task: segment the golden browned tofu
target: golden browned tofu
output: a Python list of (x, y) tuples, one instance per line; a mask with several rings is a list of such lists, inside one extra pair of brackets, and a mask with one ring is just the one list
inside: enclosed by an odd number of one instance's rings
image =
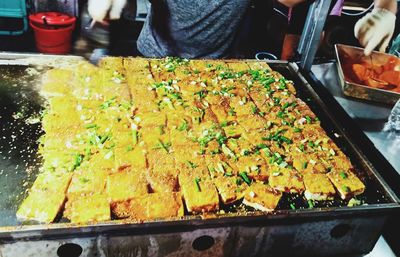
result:
[(164, 152), (164, 150), (152, 150), (147, 154), (149, 167), (146, 172), (146, 177), (153, 192), (170, 192), (177, 191), (178, 185), (178, 169), (176, 168), (174, 159), (172, 155)]
[(180, 217), (184, 215), (184, 210), (183, 206), (182, 197), (179, 192), (174, 192), (170, 193), (158, 193), (144, 194), (124, 202), (121, 202), (112, 204), (112, 210), (114, 215), (119, 218), (126, 218), (140, 221), (174, 217)]
[(234, 62), (226, 61), (227, 66), (234, 71), (238, 72), (239, 71), (245, 71), (249, 69), (249, 66), (244, 62)]
[(319, 201), (324, 200), (331, 200), (333, 199), (336, 192), (332, 184), (328, 178), (325, 174), (315, 173), (304, 173), (303, 177), (305, 188), (304, 196), (309, 200), (315, 200)]
[(147, 219), (147, 195), (143, 195), (126, 201), (120, 202), (116, 202), (111, 204), (111, 209), (114, 216), (119, 219), (130, 219), (135, 220), (142, 221)]
[(149, 170), (146, 177), (151, 188), (152, 192), (172, 192), (177, 191), (178, 187), (178, 182), (177, 173), (172, 171), (172, 170), (167, 171), (157, 170)]
[(114, 149), (115, 159), (115, 169), (118, 170), (123, 169), (127, 167), (133, 167), (144, 172), (147, 166), (146, 161), (145, 155), (142, 148), (138, 146), (133, 148), (128, 146), (126, 147), (118, 148)]
[(229, 204), (241, 199), (244, 195), (244, 192), (247, 186), (247, 184), (243, 183), (239, 186), (237, 182), (237, 177), (231, 176), (226, 176), (218, 174), (211, 178), (215, 186), (216, 187), (221, 200), (224, 204)]
[(134, 171), (130, 170), (126, 171), (122, 171), (109, 175), (107, 179), (106, 191), (111, 203), (116, 202), (126, 201), (135, 197), (136, 196), (147, 194), (147, 182), (144, 176), (143, 171), (139, 170)]
[(293, 158), (293, 165), (296, 169), (298, 171), (302, 173), (326, 173), (327, 169), (324, 164), (317, 155), (313, 154), (298, 153), (294, 153), (292, 154)]
[(291, 169), (277, 167), (277, 168), (271, 170), (271, 174), (269, 178), (269, 185), (273, 188), (279, 191), (286, 192), (297, 193), (301, 193), (305, 190), (302, 176), (297, 172), (294, 170), (289, 170)]
[(153, 193), (147, 195), (147, 202), (146, 215), (148, 219), (154, 219), (174, 217), (182, 217), (184, 213), (184, 209), (183, 206), (181, 193), (177, 192), (171, 193)]
[(332, 157), (332, 158), (328, 160), (329, 163), (332, 169), (337, 170), (343, 170), (345, 171), (353, 169), (353, 167), (350, 161), (347, 157), (342, 154), (340, 154), (340, 155)]
[(69, 185), (71, 181), (72, 176), (72, 172), (58, 171), (46, 171), (39, 174), (31, 188), (32, 191), (40, 191), (52, 193), (53, 192), (57, 192), (65, 194)]
[[(93, 170), (100, 170), (108, 172), (111, 172), (115, 167), (115, 157), (114, 150), (112, 149), (100, 149), (99, 152), (90, 156), (90, 169)], [(112, 143), (109, 144), (112, 145)]]
[(113, 70), (120, 72), (123, 72), (124, 68), (123, 63), (123, 59), (119, 57), (102, 57), (97, 65), (101, 68)]
[(111, 215), (110, 206), (107, 196), (103, 194), (92, 194), (94, 195), (81, 196), (74, 198), (69, 199), (66, 204), (65, 209), (64, 215), (73, 223), (80, 223), (97, 222), (106, 221), (111, 219)]
[(42, 85), (40, 90), (40, 94), (46, 97), (63, 96), (68, 95), (71, 91), (71, 87), (70, 82), (73, 75), (73, 71), (71, 70), (53, 69), (46, 72), (46, 73), (44, 81), (45, 81)]
[(352, 172), (348, 170), (348, 171), (333, 170), (327, 174), (328, 177), (335, 187), (339, 193), (342, 199), (348, 199), (352, 197), (363, 193), (365, 189), (365, 186), (361, 180)]
[(277, 206), (281, 197), (282, 197), (282, 193), (273, 189), (273, 188), (260, 182), (256, 182), (251, 184), (247, 189), (243, 200), (243, 204), (244, 204), (258, 210), (265, 211), (273, 211)]
[(245, 63), (250, 67), (250, 69), (258, 70), (261, 69), (267, 70), (271, 70), (270, 66), (265, 62), (249, 61)]
[(68, 198), (75, 197), (83, 195), (87, 195), (95, 193), (100, 193), (104, 192), (108, 173), (103, 170), (98, 170), (86, 169), (83, 166), (80, 170), (75, 172), (67, 192)]
[(38, 190), (32, 190), (29, 194), (27, 198), (23, 201), (16, 214), (18, 220), (25, 221), (31, 221), (41, 223), (49, 223), (53, 222), (59, 212), (62, 208), (64, 204), (65, 200), (65, 193), (61, 191), (53, 191), (53, 192)]
[(140, 72), (149, 71), (149, 62), (147, 59), (141, 58), (124, 58), (123, 61), (124, 68), (129, 71), (133, 73)]
[(237, 169), (238, 167), (239, 172), (246, 172), (249, 177), (256, 180), (266, 181), (270, 175), (269, 169), (267, 168), (267, 164), (264, 159), (261, 156), (257, 155), (251, 155), (247, 156), (241, 156), (237, 162), (236, 163)]
[[(365, 186), (356, 176), (351, 162), (323, 129), (320, 122), (307, 103), (298, 98), (292, 81), (286, 79), (263, 62), (228, 60), (193, 60), (171, 57), (156, 59), (111, 57), (102, 59), (98, 67), (85, 62), (63, 69), (56, 69), (48, 72), (42, 90), (47, 102), (41, 125), (45, 133), (40, 139), (39, 152), (42, 156), (44, 173), (39, 175), (31, 190), (21, 216), (49, 222), (63, 205), (65, 195), (69, 201), (65, 213), (76, 222), (83, 222), (110, 219), (110, 215), (106, 213), (105, 203), (102, 198), (106, 197), (114, 218), (125, 218), (142, 221), (152, 219), (179, 217), (183, 215), (183, 200), (189, 213), (216, 212), (219, 208), (219, 200), (223, 204), (231, 204), (244, 198), (244, 203), (259, 210), (270, 211), (275, 209), (283, 193), (295, 193), (310, 200), (328, 200), (340, 195), (344, 200), (363, 192)], [(43, 213), (37, 206), (35, 192), (46, 193), (55, 197)], [(105, 204), (96, 212), (90, 207), (98, 204)], [(85, 210), (82, 206), (86, 204), (90, 206)], [(48, 173), (49, 169), (57, 172)]]
[(214, 185), (208, 175), (202, 171), (197, 171), (193, 170), (191, 171), (181, 172), (179, 175), (179, 182), (181, 189), (188, 211), (193, 213), (208, 212), (214, 211), (219, 209), (219, 200), (217, 191)]

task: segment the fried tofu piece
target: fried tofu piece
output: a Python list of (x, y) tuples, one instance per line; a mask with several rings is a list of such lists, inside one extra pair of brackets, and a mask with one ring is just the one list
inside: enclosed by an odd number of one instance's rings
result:
[(315, 200), (319, 201), (328, 200), (333, 200), (334, 196), (336, 192), (332, 184), (328, 178), (325, 174), (317, 173), (307, 173), (302, 176), (304, 177), (303, 178), (305, 187), (304, 197), (305, 196), (307, 200)]
[(90, 169), (93, 170), (102, 170), (107, 172), (111, 172), (115, 167), (115, 155), (114, 150), (102, 149), (104, 150), (101, 150), (97, 153), (90, 156)]
[(49, 194), (55, 192), (66, 193), (68, 187), (71, 181), (72, 176), (73, 172), (57, 171), (46, 171), (39, 174), (34, 183), (32, 186), (31, 191), (38, 191), (49, 192)]
[(339, 155), (333, 157), (328, 160), (329, 163), (331, 168), (334, 170), (342, 170), (347, 171), (353, 169), (353, 167), (350, 161), (344, 154), (340, 153), (339, 154)]
[(278, 168), (272, 170), (271, 174), (269, 178), (269, 185), (273, 188), (279, 191), (285, 192), (296, 193), (301, 193), (305, 190), (302, 176), (297, 172), (295, 170), (291, 170), (286, 168), (282, 168), (278, 167)]
[(181, 193), (177, 192), (171, 193), (153, 193), (147, 195), (147, 202), (146, 215), (148, 219), (154, 219), (174, 217), (181, 217), (184, 215), (184, 211)]
[(114, 216), (119, 219), (130, 219), (135, 220), (142, 221), (147, 219), (147, 207), (148, 203), (147, 198), (147, 194), (141, 196), (135, 197), (129, 200), (120, 202), (115, 202), (111, 204), (111, 209)]
[(98, 64), (99, 67), (105, 69), (114, 70), (119, 72), (123, 72), (124, 68), (123, 63), (123, 59), (119, 57), (105, 57), (101, 58)]
[(208, 212), (215, 211), (219, 209), (219, 200), (217, 191), (214, 185), (208, 175), (202, 171), (190, 170), (192, 171), (180, 172), (179, 177), (179, 182), (181, 189), (187, 208), (189, 212), (194, 213)]
[(115, 169), (118, 170), (123, 169), (127, 167), (132, 167), (143, 172), (146, 168), (147, 166), (145, 154), (140, 146), (138, 146), (133, 148), (129, 147), (118, 148), (114, 149), (115, 159)]
[(177, 191), (178, 187), (178, 169), (176, 168), (174, 159), (172, 155), (164, 153), (160, 150), (156, 151), (153, 150), (148, 153), (148, 163), (149, 167), (146, 174), (147, 179), (153, 192), (170, 192)]
[(245, 133), (246, 133), (245, 129), (236, 122), (233, 122), (229, 123), (221, 124), (223, 130), (225, 134), (228, 138), (235, 138), (239, 137)]
[(139, 131), (140, 136), (140, 140), (144, 142), (149, 148), (150, 150), (153, 149), (165, 149), (165, 145), (166, 146), (170, 144), (170, 138), (168, 132), (165, 127), (166, 126), (162, 126), (158, 127), (151, 127), (141, 128)]
[(142, 72), (150, 72), (149, 69), (149, 63), (148, 59), (142, 58), (124, 58), (123, 61), (124, 68), (128, 71), (133, 73)]
[(255, 182), (257, 183), (253, 183), (246, 189), (243, 201), (243, 204), (254, 208), (255, 209), (268, 212), (274, 210), (277, 206), (282, 196), (282, 193), (273, 189), (274, 188), (259, 182)]
[(134, 198), (127, 201), (112, 204), (112, 211), (115, 216), (119, 218), (127, 218), (140, 221), (166, 218), (175, 217), (181, 217), (184, 215), (184, 211), (181, 193), (177, 192), (170, 193), (157, 193), (145, 194)]
[(166, 126), (167, 118), (165, 114), (161, 112), (149, 112), (151, 113), (147, 113), (141, 117), (140, 125), (143, 127), (153, 127)]
[(339, 193), (341, 198), (345, 200), (345, 199), (349, 199), (352, 197), (363, 193), (365, 189), (365, 185), (363, 183), (353, 172), (349, 170), (345, 171), (338, 170), (334, 170), (326, 174)]
[(267, 121), (262, 117), (258, 115), (241, 115), (243, 116), (238, 116), (238, 121), (241, 126), (243, 126), (246, 131), (256, 130), (263, 129), (267, 126)]
[(29, 194), (27, 198), (23, 201), (16, 214), (18, 220), (25, 221), (30, 221), (47, 224), (53, 222), (59, 212), (62, 208), (66, 199), (65, 194), (62, 190), (58, 191), (51, 192), (40, 190), (32, 190)]
[(296, 153), (292, 153), (293, 163), (293, 165), (297, 171), (301, 172), (302, 174), (307, 173), (325, 173), (328, 171), (327, 170), (325, 166), (318, 156), (314, 154), (308, 154), (301, 152), (302, 153), (298, 153), (294, 152)]
[(71, 70), (59, 69), (52, 69), (48, 71), (47, 71), (45, 75), (44, 82), (41, 86), (40, 90), (40, 94), (48, 98), (50, 97), (59, 96), (65, 96), (69, 94), (70, 94), (72, 88), (70, 83), (72, 79), (73, 75), (73, 71)]
[(142, 171), (135, 171), (129, 170), (127, 171), (123, 171), (112, 174), (107, 177), (106, 191), (111, 203), (117, 202), (126, 201), (135, 197), (136, 196), (147, 194), (147, 182), (143, 175)]
[(68, 199), (65, 208), (64, 215), (73, 223), (83, 223), (96, 222), (107, 221), (111, 219), (111, 214), (110, 205), (107, 196), (104, 194), (91, 194), (93, 195), (81, 196), (74, 198)]
[(264, 158), (263, 158), (259, 155), (249, 155), (247, 156), (241, 156), (236, 163), (237, 169), (238, 167), (239, 172), (246, 172), (249, 177), (255, 180), (259, 180), (264, 181), (268, 180), (268, 179), (270, 175), (269, 169), (266, 162)]
[[(78, 115), (78, 113), (73, 110), (68, 110), (70, 111), (66, 112), (62, 115), (58, 113), (49, 113), (45, 115), (44, 116), (42, 120), (42, 127), (44, 131), (61, 130), (59, 129), (67, 128), (72, 129), (76, 129), (83, 125), (83, 123)], [(68, 116), (68, 119), (65, 119), (66, 116)]]
[(66, 172), (70, 172), (74, 170), (76, 167), (77, 161), (80, 157), (80, 153), (75, 153), (61, 152), (60, 149), (45, 150), (41, 149), (40, 151), (42, 154), (44, 161), (43, 166), (44, 170), (62, 170)]
[(262, 69), (267, 70), (271, 70), (270, 66), (265, 62), (249, 61), (245, 63), (251, 68), (249, 69), (260, 70)]
[(100, 193), (104, 192), (106, 183), (106, 179), (108, 174), (105, 170), (97, 169), (87, 169), (87, 171), (84, 167), (75, 172), (73, 176), (69, 187), (67, 192), (68, 198), (74, 197), (82, 195), (87, 195), (95, 193)]
[(216, 187), (221, 200), (224, 204), (230, 204), (244, 197), (244, 192), (247, 186), (248, 185), (244, 183), (240, 185), (237, 184), (237, 177), (231, 176), (226, 176), (219, 174), (212, 177), (212, 180), (215, 186)]
[(236, 61), (238, 62), (226, 61), (227, 66), (228, 66), (230, 70), (231, 69), (236, 72), (242, 71), (246, 71), (250, 68), (249, 67), (245, 62)]

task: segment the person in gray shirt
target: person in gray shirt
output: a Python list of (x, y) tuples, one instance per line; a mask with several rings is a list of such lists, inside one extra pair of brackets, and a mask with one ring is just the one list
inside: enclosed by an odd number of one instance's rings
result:
[[(230, 56), (238, 29), (250, 5), (252, 0), (152, 0), (151, 8), (137, 42), (138, 49), (145, 57), (153, 57), (176, 56), (188, 58), (222, 58)], [(374, 0), (376, 5), (373, 11), (365, 17), (359, 20), (355, 27), (355, 35), (366, 48), (365, 53), (367, 56), (379, 43), (383, 41), (381, 48), (386, 47), (394, 31), (395, 15), (397, 4), (395, 0)], [(97, 21), (103, 21), (109, 9), (110, 19), (118, 19), (127, 0), (89, 0), (88, 13)], [(289, 8), (307, 0), (276, 0)]]
[[(152, 0), (150, 10), (138, 39), (137, 46), (140, 53), (147, 57), (154, 57), (177, 56), (187, 58), (223, 58), (231, 55), (233, 46), (238, 32), (238, 29), (250, 5), (252, 0)], [(89, 13), (94, 20), (101, 21), (105, 18), (108, 9), (110, 9), (110, 18), (116, 19), (115, 13), (118, 13), (116, 6), (121, 7), (121, 1), (127, 0), (89, 0)], [(290, 7), (305, 0), (279, 0), (284, 4)]]

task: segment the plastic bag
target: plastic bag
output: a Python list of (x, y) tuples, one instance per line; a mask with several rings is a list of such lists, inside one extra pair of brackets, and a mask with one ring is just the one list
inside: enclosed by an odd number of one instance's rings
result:
[(387, 131), (391, 131), (395, 132), (400, 133), (400, 101), (399, 99), (393, 108), (390, 115), (388, 119), (388, 121), (385, 125), (384, 130)]

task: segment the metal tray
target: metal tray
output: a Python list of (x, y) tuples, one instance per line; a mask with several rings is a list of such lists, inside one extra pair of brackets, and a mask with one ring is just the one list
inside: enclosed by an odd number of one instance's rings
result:
[(388, 58), (392, 58), (395, 56), (387, 54), (374, 51), (370, 54), (372, 55), (367, 57), (365, 56), (362, 48), (339, 44), (335, 44), (335, 50), (337, 63), (337, 67), (339, 75), (339, 79), (341, 84), (342, 90), (345, 95), (357, 98), (369, 100), (383, 103), (392, 104), (396, 103), (399, 98), (400, 100), (400, 93), (388, 90), (374, 88), (354, 82), (351, 77), (347, 70), (346, 65), (346, 60), (356, 60), (357, 62), (361, 62), (364, 60), (367, 62), (371, 62), (372, 59), (375, 65), (382, 65), (387, 63)]
[[(380, 174), (395, 172), (386, 161), (377, 161), (374, 157), (381, 156), (368, 139), (352, 123), (336, 103), (325, 104), (330, 98), (324, 94), (312, 78), (300, 71), (295, 63), (279, 61), (270, 61), (269, 66), (294, 81), (299, 97), (307, 103), (320, 119), (322, 125), (328, 134), (351, 159), (367, 184), (366, 201), (370, 204), (355, 207), (337, 206), (309, 209), (304, 205), (302, 209), (290, 210), (289, 203), (283, 203), (281, 210), (266, 214), (261, 212), (231, 213), (207, 216), (188, 216), (180, 220), (156, 220), (139, 224), (120, 220), (101, 223), (81, 225), (65, 223), (58, 223), (46, 225), (21, 225), (16, 222), (15, 213), (17, 208), (26, 195), (26, 191), (34, 181), (40, 161), (36, 156), (37, 138), (41, 135), (40, 124), (27, 124), (27, 118), (34, 117), (41, 111), (42, 100), (38, 94), (37, 85), (44, 70), (53, 66), (68, 65), (81, 59), (80, 58), (65, 56), (23, 55), (0, 54), (0, 160), (0, 245), (8, 246), (0, 251), (6, 257), (7, 249), (26, 249), (32, 246), (33, 242), (56, 242), (55, 249), (65, 242), (75, 242), (76, 238), (87, 239), (90, 243), (88, 247), (96, 247), (97, 242), (89, 238), (102, 238), (106, 235), (107, 239), (102, 246), (108, 249), (116, 249), (119, 238), (135, 238), (135, 247), (149, 247), (146, 240), (156, 240), (158, 248), (167, 247), (178, 240), (180, 245), (186, 240), (192, 242), (184, 247), (186, 253), (196, 249), (194, 243), (199, 238), (203, 239), (205, 234), (213, 239), (212, 247), (205, 249), (239, 256), (265, 254), (321, 254), (366, 253), (371, 250), (378, 238), (385, 221), (399, 210), (400, 202), (396, 195), (384, 180)], [(233, 238), (244, 241), (236, 246)], [(256, 250), (250, 246), (254, 243), (260, 245)], [(170, 235), (170, 239), (165, 239), (165, 235)], [(272, 241), (264, 242), (268, 237)], [(315, 244), (317, 240), (322, 244)]]

